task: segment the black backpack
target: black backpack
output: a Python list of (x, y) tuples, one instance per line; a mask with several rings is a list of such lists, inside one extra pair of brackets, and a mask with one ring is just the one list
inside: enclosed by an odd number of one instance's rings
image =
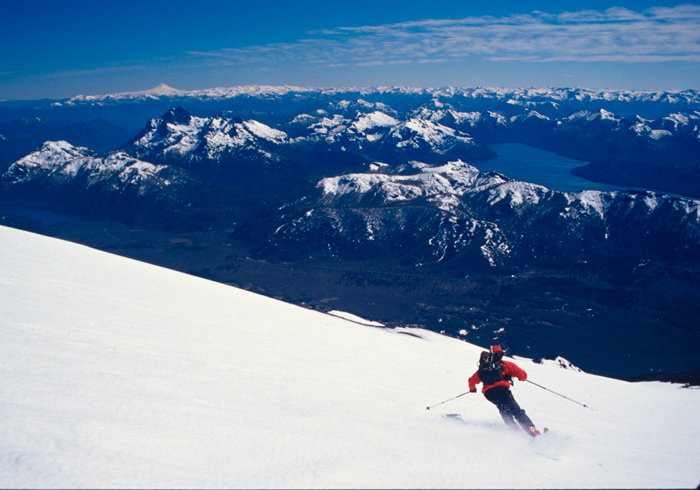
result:
[(497, 351), (492, 353), (487, 351), (481, 353), (479, 362), (478, 377), (485, 386), (491, 385), (500, 381), (504, 380), (501, 360), (503, 356), (503, 351)]

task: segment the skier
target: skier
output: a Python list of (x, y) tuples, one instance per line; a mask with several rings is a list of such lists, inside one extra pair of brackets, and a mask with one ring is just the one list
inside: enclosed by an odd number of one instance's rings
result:
[(518, 428), (516, 422), (529, 434), (534, 437), (540, 434), (528, 416), (515, 400), (510, 390), (513, 375), (522, 381), (526, 381), (527, 373), (515, 364), (502, 360), (503, 352), (499, 345), (493, 345), (490, 350), (482, 352), (479, 363), (479, 369), (468, 380), (470, 392), (475, 393), (477, 384), (484, 382), (482, 392), (486, 398), (497, 406), (504, 421), (509, 427)]

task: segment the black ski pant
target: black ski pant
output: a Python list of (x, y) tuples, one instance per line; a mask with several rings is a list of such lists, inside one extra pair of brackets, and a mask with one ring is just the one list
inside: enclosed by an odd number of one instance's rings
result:
[(505, 423), (511, 427), (517, 427), (516, 421), (525, 431), (534, 436), (535, 427), (530, 418), (526, 415), (525, 410), (521, 409), (515, 400), (509, 388), (504, 386), (497, 386), (486, 391), (484, 395), (488, 400), (496, 405)]

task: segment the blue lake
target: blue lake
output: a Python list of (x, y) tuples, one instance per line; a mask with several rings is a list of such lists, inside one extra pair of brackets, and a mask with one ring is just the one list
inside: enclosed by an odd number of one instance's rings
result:
[(495, 171), (516, 180), (538, 184), (553, 190), (571, 192), (586, 190), (612, 191), (617, 190), (630, 190), (630, 187), (621, 186), (592, 182), (569, 173), (573, 168), (583, 166), (588, 163), (561, 156), (556, 153), (531, 147), (520, 143), (487, 145), (498, 154), (498, 158), (490, 160), (475, 162), (470, 162), (470, 164), (482, 171)]
[(22, 216), (38, 220), (39, 221), (46, 225), (52, 225), (68, 221), (82, 219), (78, 216), (70, 215), (68, 214), (56, 213), (47, 209), (28, 208), (20, 204), (12, 203), (0, 203), (0, 208), (11, 214)]

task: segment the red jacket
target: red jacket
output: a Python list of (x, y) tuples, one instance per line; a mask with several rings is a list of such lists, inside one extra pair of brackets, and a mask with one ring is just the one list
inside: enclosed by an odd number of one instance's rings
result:
[[(526, 381), (527, 377), (527, 373), (516, 365), (516, 364), (502, 360), (501, 362), (503, 375), (509, 374), (512, 376), (516, 377), (521, 381)], [(482, 383), (477, 372), (469, 378), (468, 382), (470, 391), (475, 390), (477, 384)], [(490, 385), (487, 385), (482, 388), (482, 393), (484, 393), (488, 390), (497, 386), (504, 386), (510, 389), (510, 383), (506, 380), (502, 380)]]

